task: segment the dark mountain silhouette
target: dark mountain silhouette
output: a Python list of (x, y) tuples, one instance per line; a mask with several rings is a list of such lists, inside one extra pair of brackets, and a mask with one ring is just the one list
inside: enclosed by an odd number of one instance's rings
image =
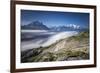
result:
[(40, 30), (48, 30), (50, 29), (41, 22), (38, 21), (34, 21), (26, 25), (21, 26), (21, 29), (27, 29)]

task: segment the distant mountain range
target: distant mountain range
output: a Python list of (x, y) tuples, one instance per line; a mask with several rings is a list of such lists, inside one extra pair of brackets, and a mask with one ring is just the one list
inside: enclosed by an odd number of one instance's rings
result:
[(64, 26), (60, 26), (58, 27), (54, 27), (50, 28), (52, 32), (53, 31), (84, 31), (89, 30), (87, 28), (83, 28), (79, 27), (81, 28), (76, 28)]
[(74, 25), (76, 24), (71, 24), (68, 26), (69, 25), (65, 26), (61, 26), (55, 27), (57, 26), (51, 27), (50, 28), (43, 24), (42, 22), (38, 21), (34, 21), (26, 25), (21, 26), (21, 29), (36, 30), (44, 30), (55, 31), (59, 31), (57, 32), (62, 31), (84, 31), (89, 29), (87, 28), (83, 28), (79, 26)]
[(31, 29), (36, 30), (49, 30), (49, 28), (43, 24), (44, 23), (37, 21), (33, 21), (35, 22), (32, 22), (26, 25), (21, 26), (21, 29), (30, 29), (33, 30)]

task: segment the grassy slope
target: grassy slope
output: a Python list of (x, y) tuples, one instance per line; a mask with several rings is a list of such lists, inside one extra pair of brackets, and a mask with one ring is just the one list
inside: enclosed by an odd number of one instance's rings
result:
[(77, 36), (73, 36), (65, 39), (62, 39), (51, 45), (46, 47), (34, 48), (36, 49), (31, 50), (31, 55), (29, 54), (28, 56), (25, 52), (24, 55), (22, 57), (21, 61), (24, 62), (39, 62), (54, 61), (58, 61), (73, 60), (80, 60), (89, 59), (89, 33), (87, 32), (83, 32), (79, 33)]

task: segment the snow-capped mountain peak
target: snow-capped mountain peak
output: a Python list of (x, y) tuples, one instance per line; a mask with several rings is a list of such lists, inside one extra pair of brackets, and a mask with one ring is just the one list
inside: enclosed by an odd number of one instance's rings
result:
[(67, 24), (66, 27), (74, 28), (75, 29), (79, 29), (81, 27), (79, 25), (73, 24)]

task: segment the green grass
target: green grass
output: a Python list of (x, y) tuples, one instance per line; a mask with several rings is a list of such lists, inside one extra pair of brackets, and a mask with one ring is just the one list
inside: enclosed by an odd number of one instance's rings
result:
[(89, 32), (80, 32), (79, 34), (75, 36), (69, 37), (68, 41), (69, 39), (69, 41), (73, 39), (77, 41), (81, 41), (87, 38), (88, 40), (89, 36)]
[(42, 61), (40, 62), (49, 61), (55, 61), (56, 60), (56, 56), (52, 53), (51, 52), (47, 52), (47, 53), (39, 55), (38, 56), (32, 57), (32, 61), (35, 62), (37, 62)]
[(89, 54), (81, 51), (72, 51), (70, 50), (68, 51), (57, 53), (58, 58), (59, 57), (66, 57), (64, 58), (73, 57), (81, 57), (83, 59), (88, 59), (89, 58)]

